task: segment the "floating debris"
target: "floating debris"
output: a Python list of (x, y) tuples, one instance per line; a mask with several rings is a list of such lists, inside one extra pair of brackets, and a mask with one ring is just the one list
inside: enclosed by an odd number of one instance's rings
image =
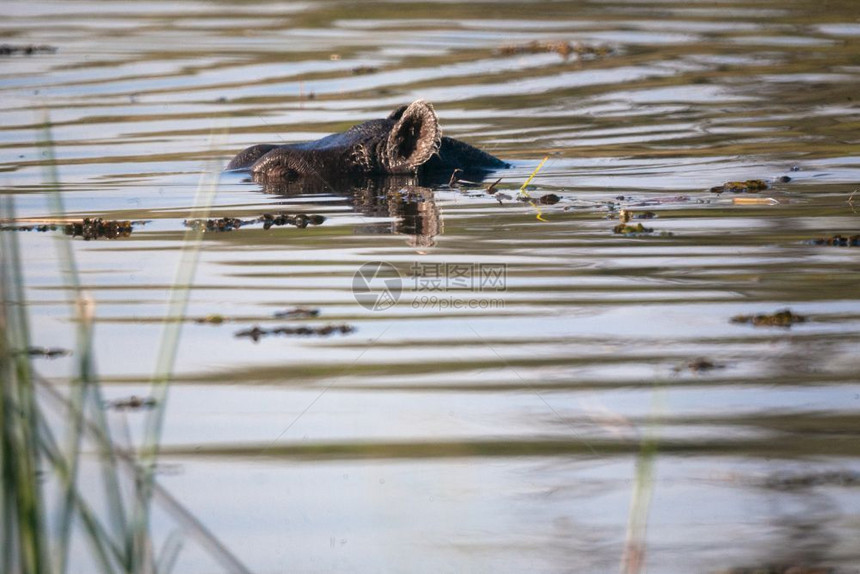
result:
[(156, 404), (156, 400), (151, 397), (140, 397), (133, 395), (127, 398), (114, 400), (107, 403), (107, 406), (116, 410), (137, 410), (147, 408), (153, 408)]
[(722, 185), (710, 188), (710, 193), (722, 194), (720, 193), (728, 192), (737, 194), (740, 193), (757, 193), (768, 189), (769, 187), (765, 181), (758, 179), (754, 179), (752, 180), (728, 182)]
[(226, 319), (222, 315), (218, 314), (211, 314), (201, 318), (195, 319), (195, 323), (202, 324), (211, 324), (215, 325), (222, 324)]
[(538, 203), (545, 205), (553, 205), (557, 203), (561, 200), (560, 196), (550, 193), (551, 194), (546, 194), (538, 198)]
[(685, 369), (696, 373), (702, 373), (718, 369), (724, 368), (725, 365), (717, 363), (701, 356), (691, 361), (684, 363), (682, 366), (676, 367), (675, 371), (678, 372)]
[(313, 215), (299, 214), (293, 215), (283, 212), (279, 214), (265, 214), (258, 219), (263, 225), (264, 229), (269, 229), (273, 226), (293, 225), (299, 228), (305, 228), (309, 225), (321, 225), (326, 219), (324, 216), (312, 214)]
[(501, 176), (494, 182), (489, 186), (485, 190), (487, 194), (492, 195), (496, 193), (498, 191), (497, 186), (502, 180)]
[(60, 357), (68, 356), (72, 354), (70, 350), (60, 348), (30, 347), (27, 349), (22, 351), (18, 351), (17, 354), (23, 354), (32, 357), (41, 357), (50, 359), (54, 359)]
[(55, 231), (60, 227), (56, 224), (37, 224), (33, 225), (8, 225), (0, 226), (0, 230), (5, 231), (31, 231), (42, 232)]
[(731, 323), (750, 324), (754, 326), (766, 326), (790, 328), (794, 324), (806, 322), (807, 318), (803, 316), (795, 314), (789, 309), (783, 309), (772, 314), (744, 315), (738, 315), (731, 318)]
[(234, 333), (236, 337), (250, 337), (255, 343), (264, 336), (274, 335), (297, 336), (328, 336), (336, 334), (346, 335), (355, 331), (353, 326), (345, 324), (339, 325), (328, 325), (320, 327), (298, 326), (300, 327), (278, 327), (270, 329), (265, 329), (257, 326)]
[(619, 212), (618, 216), (621, 222), (613, 228), (613, 233), (618, 234), (630, 235), (637, 234), (646, 234), (653, 233), (654, 229), (643, 226), (641, 222), (634, 225), (629, 224), (633, 215), (631, 211), (624, 209)]
[(842, 236), (844, 235), (832, 235), (834, 236), (813, 239), (805, 242), (810, 245), (846, 247), (856, 247), (860, 246), (860, 235)]
[(379, 67), (364, 65), (360, 65), (351, 69), (353, 75), (364, 75), (371, 74), (375, 73), (379, 71)]
[(788, 564), (776, 563), (778, 564), (768, 564), (749, 567), (745, 567), (733, 568), (722, 572), (722, 574), (837, 574), (836, 570), (832, 568), (823, 566), (811, 566), (803, 564), (792, 563)]
[(546, 53), (554, 52), (566, 59), (572, 55), (576, 55), (580, 57), (590, 56), (594, 57), (605, 56), (612, 53), (612, 49), (605, 46), (597, 46), (589, 45), (578, 42), (573, 43), (562, 41), (541, 41), (535, 40), (527, 43), (507, 45), (502, 46), (498, 49), (498, 53), (505, 55)]
[(773, 489), (782, 490), (790, 490), (801, 489), (820, 486), (832, 486), (853, 487), (860, 486), (860, 473), (849, 471), (824, 471), (826, 472), (807, 473), (784, 476), (772, 476), (763, 481), (762, 486)]
[(116, 239), (122, 237), (128, 237), (131, 233), (134, 226), (144, 225), (147, 221), (120, 221), (106, 220), (102, 218), (86, 218), (80, 221), (15, 225), (6, 225), (0, 226), (0, 231), (26, 231), (45, 232), (62, 230), (64, 234), (74, 237), (82, 237), (86, 240), (97, 239)]
[(774, 198), (770, 197), (732, 197), (732, 203), (738, 205), (777, 205), (781, 202)]
[[(479, 182), (460, 178), (460, 174), (464, 173), (462, 169), (457, 168), (452, 171), (451, 177), (449, 178), (448, 187), (452, 189), (457, 189), (462, 186), (471, 187), (481, 187), (482, 184)], [(500, 178), (498, 181), (502, 180)]]
[(313, 214), (293, 214), (282, 212), (275, 214), (265, 214), (255, 219), (243, 219), (232, 217), (226, 217), (211, 219), (191, 219), (183, 221), (185, 226), (206, 232), (224, 232), (233, 231), (246, 226), (262, 223), (264, 229), (268, 230), (273, 226), (291, 225), (300, 228), (305, 228), (309, 225), (320, 225), (326, 220), (325, 216)]
[(2, 44), (0, 47), (0, 56), (5, 56), (22, 55), (29, 56), (39, 54), (51, 54), (57, 52), (57, 47), (46, 45), (18, 45)]
[(459, 175), (464, 170), (457, 168), (452, 171), (452, 173), (448, 183), (448, 187), (453, 188), (457, 187), (459, 183)]
[(238, 218), (223, 217), (215, 219), (190, 219), (183, 221), (184, 225), (197, 231), (212, 232), (221, 232), (232, 231), (246, 225), (257, 222), (254, 220), (242, 220)]
[(654, 232), (653, 228), (643, 226), (641, 222), (634, 225), (630, 225), (626, 223), (620, 223), (613, 228), (613, 232), (616, 234), (630, 235), (635, 234), (649, 234)]
[(313, 309), (297, 307), (289, 310), (274, 312), (273, 317), (283, 319), (288, 318), (292, 319), (317, 317), (320, 313), (320, 310), (315, 308)]
[(106, 220), (102, 218), (84, 218), (80, 223), (76, 222), (68, 223), (63, 226), (63, 232), (67, 235), (74, 237), (81, 237), (85, 240), (102, 239), (115, 239), (127, 237), (132, 233), (133, 224), (138, 222)]

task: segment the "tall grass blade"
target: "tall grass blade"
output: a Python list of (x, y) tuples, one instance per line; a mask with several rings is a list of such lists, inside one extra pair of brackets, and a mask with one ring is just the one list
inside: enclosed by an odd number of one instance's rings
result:
[[(2, 244), (2, 264), (4, 272), (2, 286), (5, 350), (11, 353), (3, 389), (4, 443), (3, 471), (4, 503), (5, 553), (12, 553), (3, 559), (6, 566), (16, 567), (23, 574), (38, 574), (51, 572), (45, 545), (43, 510), (37, 453), (38, 449), (37, 429), (38, 413), (33, 390), (29, 358), (26, 352), (29, 347), (29, 335), (26, 317), (26, 303), (23, 285), (23, 277), (17, 236), (13, 233), (0, 233)], [(3, 200), (2, 212), (14, 219), (14, 204), (7, 195)]]
[(183, 538), (181, 532), (173, 532), (165, 542), (159, 555), (159, 559), (155, 569), (156, 574), (170, 574), (174, 568), (183, 544), (182, 542)]
[(640, 451), (636, 461), (636, 472), (628, 519), (627, 534), (621, 568), (622, 574), (637, 574), (645, 570), (646, 540), (646, 535), (650, 503), (654, 487), (654, 467), (658, 449), (657, 427), (659, 423), (661, 390), (655, 387), (652, 397), (652, 414), (644, 435), (641, 440)]
[[(72, 569), (70, 555), (71, 541), (80, 539), (89, 545), (95, 567), (101, 574), (169, 572), (176, 566), (183, 539), (175, 534), (169, 536), (156, 559), (150, 534), (151, 503), (157, 502), (229, 572), (248, 574), (248, 570), (185, 508), (153, 480), (170, 377), (200, 248), (201, 231), (192, 229), (188, 232), (171, 297), (152, 388), (157, 407), (148, 416), (143, 440), (137, 458), (119, 449), (112, 438), (94, 365), (92, 346), (94, 305), (81, 286), (71, 242), (64, 234), (56, 237), (58, 258), (66, 290), (72, 297), (77, 328), (76, 341), (77, 376), (65, 394), (37, 376), (30, 368), (28, 320), (20, 250), (15, 233), (0, 232), (0, 327), (3, 331), (0, 341), (0, 433), (0, 478), (4, 485), (0, 498), (1, 538), (5, 545), (0, 563), (3, 572), (26, 574), (63, 574)], [(106, 504), (96, 512), (77, 483), (84, 444), (94, 446), (99, 456)], [(65, 215), (53, 148), (50, 123), (46, 112), (40, 141), (45, 157), (45, 179), (55, 220)], [(60, 487), (53, 533), (49, 533), (40, 463), (48, 466)], [(217, 167), (204, 173), (195, 201), (194, 217), (206, 217), (217, 185)], [(46, 396), (60, 407), (60, 419), (68, 423), (61, 448), (41, 406)], [(0, 215), (8, 221), (15, 221), (12, 197), (0, 197)], [(125, 508), (122, 485), (127, 481), (133, 488), (132, 508)], [(40, 391), (37, 402), (36, 382)]]
[[(250, 574), (249, 570), (188, 510), (165, 489), (154, 481), (152, 489), (153, 502), (158, 503), (186, 532), (190, 536), (197, 540), (225, 570), (233, 574)], [(48, 382), (37, 377), (36, 381), (45, 395), (49, 399), (67, 416), (71, 416), (69, 411), (71, 405), (68, 399)], [(130, 453), (118, 451), (115, 456), (120, 469), (133, 478), (138, 477), (141, 471)], [(103, 433), (101, 427), (89, 421), (85, 421), (84, 431), (91, 440), (104, 443), (108, 438)]]
[[(15, 426), (18, 419), (14, 391), (17, 386), (16, 364), (13, 357), (15, 352), (11, 321), (11, 308), (14, 303), (10, 298), (12, 277), (9, 258), (6, 254), (10, 251), (9, 239), (6, 233), (0, 232), (0, 311), (0, 326), (2, 330), (0, 341), (0, 373), (2, 385), (0, 389), (0, 454), (0, 475), (2, 475), (2, 491), (0, 491), (0, 509), (2, 509), (2, 533), (3, 543), (2, 572), (12, 572), (17, 563), (15, 548), (17, 548), (16, 519), (16, 477), (14, 459), (16, 455), (15, 446)], [(0, 209), (5, 218), (10, 201), (7, 197), (0, 201)]]
[[(140, 479), (137, 485), (132, 523), (133, 533), (131, 543), (134, 569), (147, 565), (152, 568), (151, 545), (147, 538), (154, 475), (167, 401), (168, 385), (175, 361), (180, 340), (181, 330), (202, 245), (203, 229), (198, 227), (189, 227), (185, 234), (182, 251), (170, 293), (168, 308), (161, 337), (156, 368), (151, 383), (152, 388), (151, 395), (156, 404), (147, 417), (143, 441), (139, 450)], [(195, 197), (191, 218), (202, 219), (208, 217), (217, 187), (219, 167), (212, 162), (202, 173)], [(213, 134), (210, 141), (210, 149), (216, 146), (216, 137), (225, 137), (226, 131)]]
[[(116, 571), (115, 565), (124, 563), (124, 549), (113, 542), (110, 535), (104, 528), (77, 489), (73, 489), (70, 506), (77, 514), (83, 525), (87, 538), (91, 545), (97, 562), (100, 566), (100, 574), (109, 574)], [(61, 480), (67, 480), (70, 469), (67, 461), (59, 448), (51, 430), (43, 416), (40, 426), (40, 440), (42, 451), (53, 466), (54, 471), (58, 474)]]
[[(56, 528), (54, 558), (57, 574), (65, 574), (68, 562), (68, 548), (72, 533), (73, 505), (76, 495), (79, 455), (82, 437), (82, 430), (88, 396), (92, 399), (94, 416), (108, 438), (106, 442), (96, 446), (112, 445), (106, 419), (100, 406), (103, 402), (93, 366), (92, 349), (93, 303), (86, 293), (82, 290), (71, 241), (67, 235), (59, 232), (54, 235), (60, 268), (67, 292), (71, 293), (73, 302), (72, 313), (76, 318), (76, 344), (77, 376), (70, 385), (71, 419), (65, 448), (69, 469), (62, 477), (63, 484), (58, 511), (59, 515)], [(127, 523), (112, 447), (100, 448), (102, 476), (106, 491), (108, 515), (111, 522), (111, 531), (120, 541), (126, 537)], [(50, 192), (48, 196), (53, 217), (60, 219), (65, 216), (65, 211), (54, 151), (54, 146), (49, 115), (44, 110), (42, 120), (42, 132), (39, 142), (45, 158), (43, 179)]]

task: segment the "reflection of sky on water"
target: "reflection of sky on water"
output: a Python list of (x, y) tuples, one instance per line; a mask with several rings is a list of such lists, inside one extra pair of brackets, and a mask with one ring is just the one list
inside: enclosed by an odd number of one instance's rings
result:
[[(210, 216), (251, 218), (278, 211), (323, 214), (326, 223), (305, 229), (252, 227), (204, 237), (167, 409), (166, 446), (221, 449), (220, 455), (172, 455), (182, 470), (160, 479), (256, 571), (617, 571), (637, 474), (637, 443), (654, 417), (657, 454), (647, 533), (649, 570), (659, 572), (716, 571), (786, 560), (855, 565), (857, 496), (833, 484), (787, 491), (761, 486), (773, 476), (858, 469), (853, 441), (860, 398), (857, 250), (811, 246), (810, 238), (856, 233), (860, 161), (854, 151), (857, 30), (849, 15), (758, 3), (729, 8), (646, 2), (410, 5), (323, 13), (323, 4), (101, 3), (13, 3), (2, 25), (11, 42), (57, 45), (57, 54), (3, 59), (0, 75), (0, 184), (22, 218), (44, 220), (53, 214), (43, 141), (51, 139), (67, 217), (145, 220), (126, 240), (72, 241), (83, 283), (96, 301), (95, 352), (108, 399), (146, 395), (185, 229), (203, 171), (218, 172), (236, 151), (252, 143), (305, 141), (380, 116), (418, 96), (434, 102), (444, 130), (512, 162), (491, 198), (480, 187), (442, 188), (409, 204), (403, 186), (362, 189), (358, 199), (340, 185), (321, 193), (260, 188), (243, 174), (221, 174)], [(74, 330), (51, 234), (21, 231), (33, 345), (75, 349)], [(430, 306), (406, 275), (414, 264), (506, 264), (504, 291), (442, 291)], [(383, 313), (361, 309), (351, 291), (355, 270), (368, 261), (389, 261), (406, 277), (399, 304)], [(301, 447), (410, 444), (425, 458), (326, 459), (308, 459)], [(356, 332), (324, 338), (236, 338), (242, 328), (346, 323)], [(730, 323), (736, 314), (770, 313), (786, 307), (811, 319), (787, 330)], [(618, 208), (658, 216), (641, 222), (656, 233), (625, 238), (612, 233)], [(612, 52), (579, 58), (524, 46), (533, 40), (594, 44)], [(533, 182), (532, 198), (554, 192), (562, 201), (538, 210), (512, 198), (547, 153), (551, 156)], [(758, 194), (711, 194), (714, 185), (759, 178), (772, 186)], [(57, 380), (73, 375), (75, 357), (34, 361), (38, 371)], [(302, 322), (273, 318), (275, 312), (298, 306), (319, 309), (320, 315)], [(140, 437), (141, 414), (109, 412), (113, 421)], [(491, 309), (455, 308), (453, 304), (491, 300), (501, 304)], [(548, 449), (539, 456), (515, 448), (529, 439)], [(689, 365), (701, 356), (718, 366), (698, 372)], [(484, 442), (495, 446), (491, 456), (469, 456)], [(220, 326), (193, 322), (213, 314), (226, 319)], [(261, 455), (267, 445), (298, 449)]]

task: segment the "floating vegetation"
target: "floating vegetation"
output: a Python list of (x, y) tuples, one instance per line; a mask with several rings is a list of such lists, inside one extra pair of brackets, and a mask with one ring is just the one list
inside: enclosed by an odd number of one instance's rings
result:
[[(454, 189), (459, 188), (463, 186), (468, 187), (477, 188), (482, 186), (482, 182), (464, 179), (459, 176), (465, 172), (461, 169), (457, 168), (452, 171), (451, 177), (449, 178), (448, 187)], [(495, 182), (498, 183), (503, 178), (500, 178)], [(491, 194), (495, 191), (487, 191)], [(491, 187), (495, 187), (494, 183)]]
[[(536, 202), (530, 197), (529, 190), (534, 189), (530, 185), (533, 180), (544, 165), (549, 159), (550, 155), (546, 155), (539, 163), (522, 185), (519, 190), (519, 194), (517, 198), (520, 201), (529, 202), (532, 207), (536, 209), (536, 218), (540, 221), (547, 221), (542, 217), (542, 213)], [(501, 203), (503, 194), (497, 194), (496, 199)]]
[(505, 55), (549, 53), (555, 52), (566, 59), (573, 55), (581, 57), (589, 56), (594, 57), (606, 56), (614, 52), (611, 48), (604, 46), (597, 46), (585, 44), (580, 42), (550, 41), (541, 41), (536, 40), (526, 43), (507, 45), (502, 46), (498, 49), (498, 53)]
[(497, 186), (502, 180), (501, 176), (494, 182), (490, 185), (485, 190), (487, 194), (492, 195), (496, 193), (498, 191)]
[(830, 237), (825, 237), (808, 240), (806, 243), (810, 245), (846, 247), (856, 247), (860, 246), (860, 235), (843, 236), (838, 234)]
[(154, 408), (157, 402), (153, 397), (140, 397), (133, 395), (129, 397), (108, 402), (106, 407), (118, 410), (137, 410)]
[(823, 486), (855, 487), (860, 486), (860, 473), (849, 471), (827, 471), (821, 472), (797, 474), (785, 476), (775, 476), (769, 477), (762, 482), (762, 487), (780, 490), (792, 490)]
[(30, 231), (43, 232), (54, 231), (60, 228), (58, 225), (53, 223), (47, 223), (45, 224), (23, 225), (5, 225), (0, 228), (3, 231)]
[(810, 565), (792, 563), (788, 564), (776, 563), (778, 564), (768, 564), (751, 567), (741, 567), (723, 571), (723, 574), (837, 574), (836, 570), (832, 568), (823, 566), (808, 566)]
[(280, 319), (288, 318), (293, 319), (300, 319), (317, 317), (320, 313), (320, 310), (315, 308), (313, 309), (298, 307), (289, 310), (275, 312), (273, 316)]
[(449, 179), (448, 186), (452, 188), (457, 187), (460, 181), (459, 178), (459, 174), (463, 172), (463, 169), (457, 168), (452, 171), (451, 177)]
[[(654, 233), (654, 229), (649, 227), (645, 227), (641, 222), (634, 225), (630, 224), (631, 219), (635, 218), (640, 219), (650, 219), (656, 217), (655, 212), (643, 212), (640, 218), (630, 210), (622, 209), (617, 216), (622, 221), (613, 228), (613, 233), (629, 236), (644, 235)], [(657, 234), (661, 237), (672, 237), (673, 233), (664, 231)], [(609, 216), (612, 217), (612, 211)]]
[(320, 225), (326, 220), (325, 216), (313, 214), (309, 215), (303, 214), (292, 215), (287, 213), (282, 213), (275, 215), (269, 214), (265, 214), (259, 218), (263, 225), (264, 229), (268, 229), (274, 226), (292, 225), (299, 228), (305, 228), (309, 225)]
[(5, 225), (0, 227), (1, 231), (24, 231), (47, 232), (61, 229), (64, 234), (74, 237), (81, 237), (85, 240), (100, 239), (114, 239), (128, 237), (131, 233), (134, 226), (146, 224), (146, 221), (130, 221), (108, 220), (101, 218), (85, 218), (81, 221), (63, 222), (52, 222), (35, 224), (13, 225)]
[(794, 324), (806, 322), (808, 318), (794, 313), (789, 309), (784, 309), (771, 314), (745, 315), (738, 315), (731, 318), (731, 323), (746, 324), (751, 324), (755, 326), (780, 327), (789, 328)]
[(46, 45), (20, 45), (2, 44), (0, 47), (0, 56), (5, 56), (22, 55), (29, 56), (39, 54), (52, 54), (57, 52), (57, 47)]
[(703, 357), (699, 357), (695, 359), (687, 362), (675, 368), (675, 372), (679, 372), (683, 370), (688, 370), (695, 373), (702, 373), (718, 369), (722, 369), (726, 366)]
[(300, 327), (277, 327), (270, 329), (265, 329), (257, 326), (234, 333), (236, 337), (250, 337), (255, 343), (264, 336), (278, 335), (293, 336), (328, 336), (336, 334), (346, 335), (355, 331), (353, 326), (345, 324), (339, 325), (328, 325), (320, 327), (298, 326)]
[(63, 230), (64, 234), (74, 237), (81, 237), (85, 240), (104, 239), (116, 239), (131, 236), (133, 225), (137, 222), (125, 221), (106, 220), (102, 218), (84, 218), (80, 223), (76, 222), (68, 223), (63, 226)]
[(379, 71), (379, 67), (364, 65), (353, 67), (351, 71), (353, 75), (364, 75), (371, 74), (375, 73)]
[(620, 223), (613, 228), (613, 232), (616, 234), (632, 235), (633, 234), (649, 234), (654, 232), (653, 228), (643, 226), (641, 222), (634, 225), (630, 225), (626, 223)]
[(204, 219), (188, 219), (183, 222), (185, 226), (197, 231), (214, 232), (221, 232), (230, 231), (255, 222), (256, 221), (245, 221), (237, 218), (223, 217), (222, 218)]
[(765, 181), (758, 179), (752, 179), (752, 180), (728, 182), (720, 186), (710, 188), (710, 192), (713, 193), (720, 194), (726, 192), (738, 194), (741, 193), (757, 193), (768, 189), (769, 185)]
[(232, 231), (247, 226), (262, 223), (265, 230), (275, 226), (291, 225), (300, 228), (305, 228), (309, 225), (320, 225), (327, 219), (321, 215), (291, 214), (283, 212), (276, 214), (264, 214), (257, 218), (244, 220), (239, 218), (227, 217), (208, 219), (189, 219), (184, 221), (184, 225), (193, 229), (208, 232), (223, 232)]
[(71, 351), (66, 349), (58, 348), (34, 347), (30, 347), (27, 349), (22, 351), (18, 351), (18, 354), (22, 354), (31, 357), (39, 357), (53, 359), (71, 355)]
[(774, 198), (770, 197), (732, 197), (732, 203), (738, 205), (776, 205), (780, 203), (780, 201)]
[[(273, 317), (279, 319), (307, 319), (319, 316), (321, 310), (314, 308), (297, 307), (273, 313)], [(197, 318), (193, 321), (198, 324), (220, 325), (231, 320), (218, 312), (201, 317)]]

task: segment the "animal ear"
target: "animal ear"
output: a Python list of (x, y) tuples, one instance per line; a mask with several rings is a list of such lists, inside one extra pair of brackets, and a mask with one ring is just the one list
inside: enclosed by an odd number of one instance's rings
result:
[(407, 105), (402, 105), (397, 108), (391, 112), (387, 118), (389, 120), (396, 121), (400, 119), (408, 107)]
[[(390, 172), (395, 173), (413, 170), (429, 160), (431, 156), (439, 150), (442, 136), (435, 111), (430, 104), (422, 100), (417, 100), (401, 112), (389, 135), (386, 147), (386, 158)], [(393, 115), (401, 111), (397, 110)]]

